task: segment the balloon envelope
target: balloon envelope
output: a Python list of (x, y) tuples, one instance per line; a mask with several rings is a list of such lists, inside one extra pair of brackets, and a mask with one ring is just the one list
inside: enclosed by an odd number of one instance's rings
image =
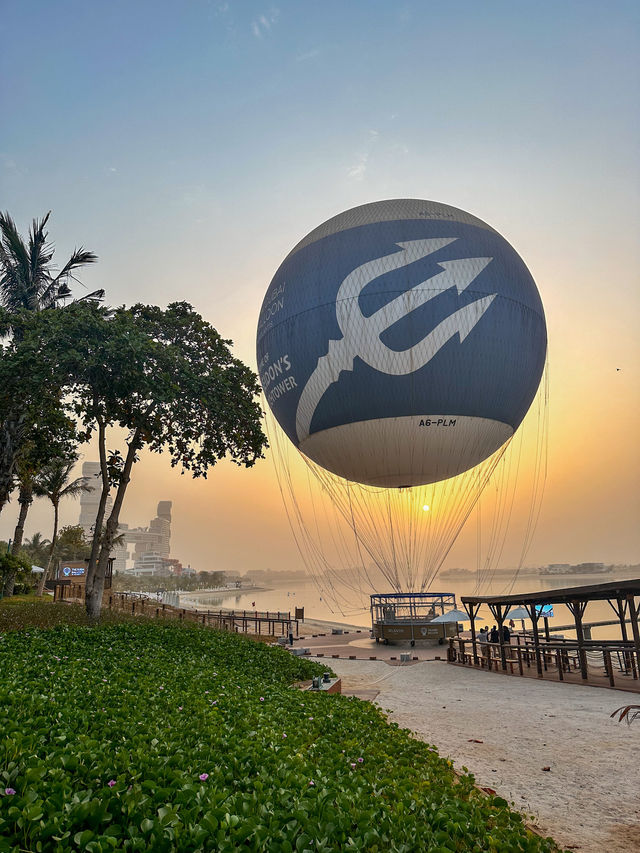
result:
[(332, 218), (306, 236), (284, 260), (270, 284), (260, 314), (257, 339), (258, 369), (268, 404), (290, 440), (309, 458), (340, 477), (374, 486), (399, 487), (433, 483), (462, 473), (483, 461), (505, 443), (520, 424), (536, 392), (546, 357), (546, 328), (543, 308), (535, 283), (521, 258), (503, 237), (477, 217), (445, 204), (402, 198), (363, 205)]

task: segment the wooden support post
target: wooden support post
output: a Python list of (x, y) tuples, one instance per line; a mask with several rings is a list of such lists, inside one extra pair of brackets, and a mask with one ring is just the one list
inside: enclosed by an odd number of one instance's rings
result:
[(544, 624), (545, 638), (548, 643), (550, 641), (549, 624), (548, 617), (544, 616), (546, 617), (543, 617), (544, 621)]
[(524, 676), (523, 670), (522, 651), (520, 647), (519, 642), (516, 650), (518, 661), (519, 672), (520, 676)]
[(479, 610), (480, 605), (474, 602), (470, 602), (468, 607), (466, 603), (462, 603), (470, 618), (471, 636), (473, 655), (473, 661), (475, 666), (479, 666), (479, 660), (477, 646), (477, 642), (475, 624), (475, 618)]
[(640, 631), (638, 622), (639, 616), (639, 609), (635, 604), (635, 599), (634, 595), (628, 595), (627, 598), (628, 608), (635, 648), (638, 672), (640, 672)]
[(605, 648), (603, 651), (603, 655), (606, 672), (608, 676), (610, 685), (611, 687), (615, 687), (615, 683), (611, 658), (611, 654), (609, 650)]
[(577, 601), (568, 602), (568, 606), (574, 616), (578, 648), (578, 655), (580, 663), (581, 676), (584, 681), (588, 680), (588, 674), (586, 654), (584, 643), (584, 636), (582, 622), (582, 617), (586, 608), (586, 602)]
[(529, 610), (532, 626), (537, 672), (539, 679), (543, 677), (542, 664), (540, 650), (540, 645), (538, 629), (538, 619), (539, 617), (534, 603), (527, 608)]
[(556, 661), (557, 663), (559, 680), (562, 681), (564, 680), (563, 670), (562, 655), (560, 650), (556, 650)]
[(506, 610), (503, 610), (503, 604), (489, 604), (492, 613), (498, 624), (498, 630), (499, 648), (502, 670), (506, 672), (507, 668), (506, 655), (506, 650), (504, 644), (503, 629), (504, 619), (506, 614)]

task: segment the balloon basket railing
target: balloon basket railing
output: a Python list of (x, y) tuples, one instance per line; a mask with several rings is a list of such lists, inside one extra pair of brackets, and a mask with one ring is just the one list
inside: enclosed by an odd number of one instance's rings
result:
[(371, 637), (378, 643), (388, 644), (393, 643), (408, 644), (412, 647), (418, 643), (426, 645), (443, 644), (449, 637), (457, 635), (457, 625), (453, 623), (432, 623), (435, 618), (456, 607), (455, 593), (415, 592), (398, 593), (374, 594), (370, 595), (371, 625)]

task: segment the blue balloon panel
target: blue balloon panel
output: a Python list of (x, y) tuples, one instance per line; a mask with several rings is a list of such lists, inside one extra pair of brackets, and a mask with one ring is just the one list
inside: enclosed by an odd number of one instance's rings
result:
[[(331, 229), (317, 229), (288, 256), (277, 271), (266, 294), (259, 319), (257, 342), (258, 369), (268, 404), (291, 441), (298, 446), (315, 433), (362, 422), (440, 414), (490, 420), (516, 430), (536, 394), (546, 357), (546, 328), (543, 308), (535, 283), (521, 258), (503, 237), (481, 221), (452, 207), (437, 205), (441, 213), (425, 219), (415, 218), (415, 199), (366, 205), (368, 222), (351, 226), (359, 209), (344, 214), (345, 228), (337, 216)], [(409, 218), (397, 218), (405, 203)], [(384, 219), (391, 204), (396, 218)]]

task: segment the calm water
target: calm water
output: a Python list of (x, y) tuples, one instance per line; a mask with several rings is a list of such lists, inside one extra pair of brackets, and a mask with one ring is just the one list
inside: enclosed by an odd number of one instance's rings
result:
[[(305, 607), (305, 617), (330, 621), (343, 622), (365, 627), (370, 626), (370, 615), (367, 600), (344, 602), (339, 606), (320, 592), (312, 580), (297, 579), (281, 584), (274, 584), (269, 589), (250, 591), (236, 591), (220, 594), (213, 593), (203, 594), (193, 593), (188, 596), (195, 601), (198, 608), (217, 609), (291, 611), (292, 616), (295, 607)], [(607, 582), (616, 579), (616, 575), (607, 575), (540, 577), (536, 575), (518, 577), (513, 587), (513, 593), (560, 588)], [(473, 583), (464, 580), (442, 580), (435, 583), (432, 592), (454, 592), (460, 607), (460, 596), (474, 594)], [(615, 619), (615, 615), (608, 602), (590, 602), (584, 617), (584, 622), (591, 622)], [(509, 591), (511, 582), (507, 577), (497, 577), (482, 591), (482, 595), (503, 594)], [(556, 605), (550, 627), (573, 624), (573, 617), (564, 605)], [(593, 628), (592, 635), (594, 639), (620, 639), (620, 631), (617, 625)], [(494, 621), (488, 608), (481, 608), (479, 618), (491, 627)], [(565, 629), (565, 636), (574, 636), (574, 632)], [(525, 627), (530, 627), (530, 622), (525, 622)]]

